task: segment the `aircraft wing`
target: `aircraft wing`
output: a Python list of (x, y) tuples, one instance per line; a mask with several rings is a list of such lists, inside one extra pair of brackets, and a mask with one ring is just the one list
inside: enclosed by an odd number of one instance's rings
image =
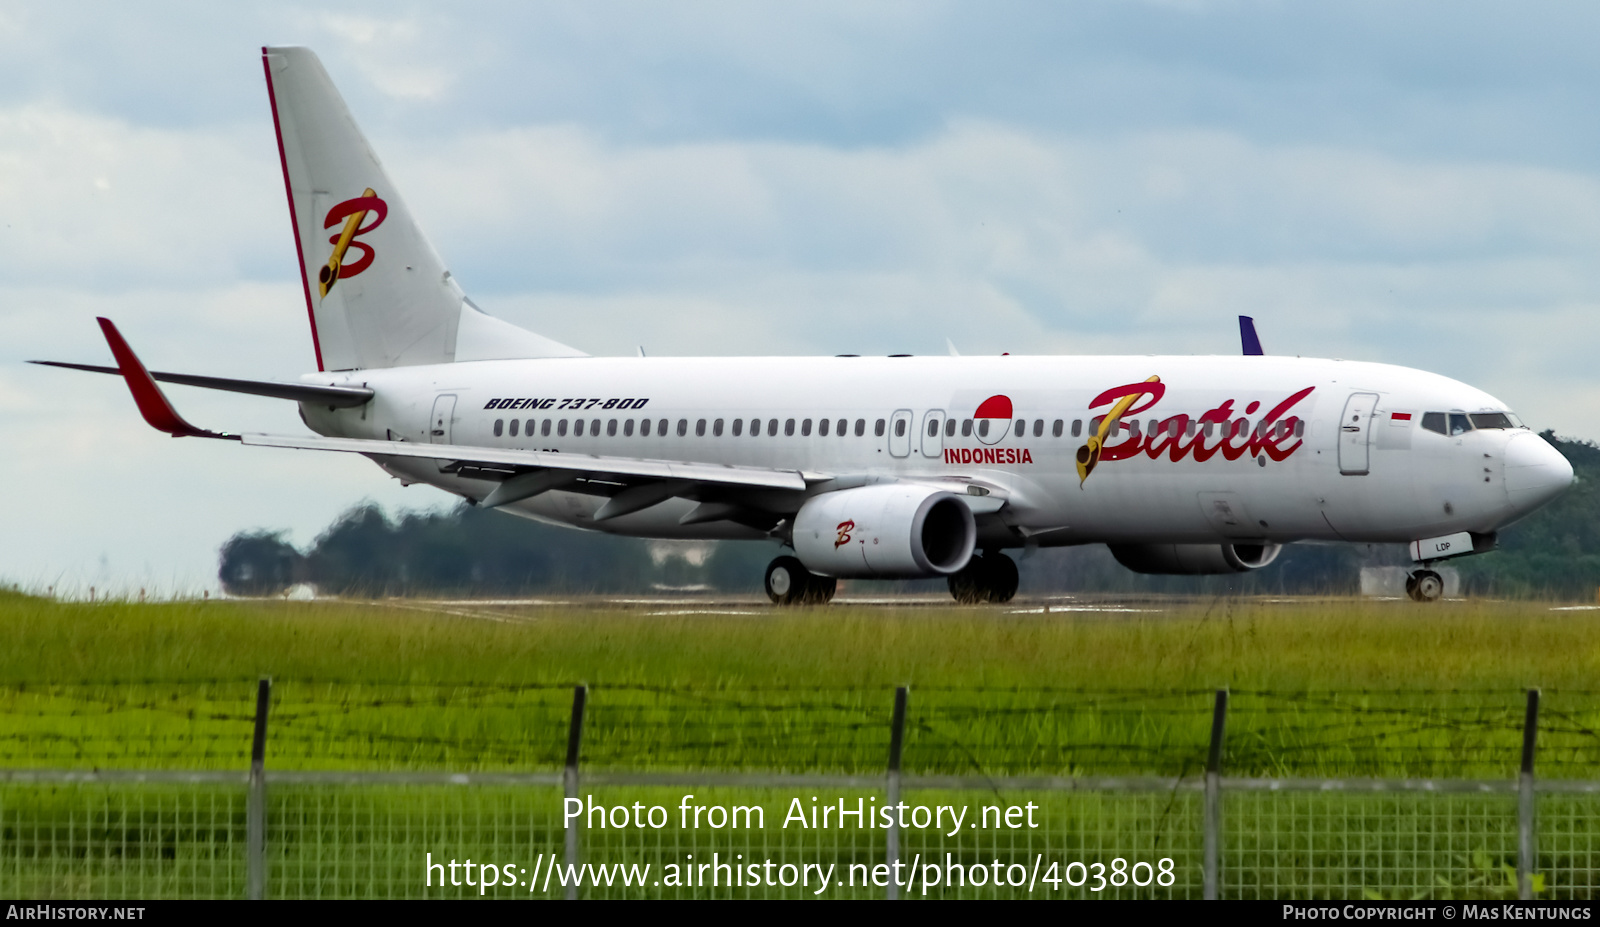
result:
[[(475, 465), (475, 469), (512, 471), (523, 469), (569, 471), (577, 475), (631, 477), (698, 482), (774, 489), (805, 490), (808, 479), (798, 471), (698, 463), (525, 450), (344, 438), (281, 436), (264, 434), (243, 434), (236, 437), (245, 445), (357, 453), (367, 455), (432, 459), (459, 464)], [(812, 481), (821, 481), (829, 477), (812, 474)]]

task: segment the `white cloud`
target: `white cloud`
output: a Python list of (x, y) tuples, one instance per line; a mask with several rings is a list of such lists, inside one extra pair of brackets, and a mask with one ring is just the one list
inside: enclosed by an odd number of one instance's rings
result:
[(288, 227), (271, 135), (253, 127), (227, 126), (192, 130), (153, 129), (46, 105), (0, 109), (0, 278), (8, 282), (96, 283), (110, 285), (157, 280), (211, 284), (232, 279), (262, 263), (257, 254), (278, 241), (263, 234), (269, 226), (274, 234)]
[(445, 98), (455, 82), (455, 75), (444, 66), (424, 60), (437, 47), (427, 41), (429, 30), (417, 16), (385, 18), (344, 13), (319, 13), (312, 18), (318, 30), (337, 40), (367, 79), (383, 94), (397, 100), (436, 102)]

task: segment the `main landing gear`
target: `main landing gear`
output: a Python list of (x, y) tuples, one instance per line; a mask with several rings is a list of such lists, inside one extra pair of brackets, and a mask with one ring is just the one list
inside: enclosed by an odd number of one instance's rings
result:
[(1016, 594), (1019, 583), (1018, 569), (1014, 561), (998, 550), (982, 555), (974, 554), (964, 568), (948, 577), (949, 589), (956, 601), (963, 604), (1002, 603), (1010, 601)]
[(828, 603), (836, 593), (837, 579), (819, 576), (808, 571), (797, 558), (790, 556), (779, 556), (768, 565), (765, 577), (765, 590), (773, 603), (779, 605), (820, 605)]
[(1409, 574), (1406, 581), (1406, 591), (1409, 597), (1418, 602), (1434, 602), (1442, 597), (1444, 590), (1444, 583), (1442, 577), (1435, 571), (1424, 569)]

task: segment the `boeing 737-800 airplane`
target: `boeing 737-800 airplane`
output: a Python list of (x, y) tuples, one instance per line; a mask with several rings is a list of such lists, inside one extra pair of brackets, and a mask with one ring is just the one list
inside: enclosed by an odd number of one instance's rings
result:
[[(794, 550), (768, 567), (765, 587), (775, 603), (826, 602), (838, 578), (945, 577), (959, 601), (1006, 601), (1017, 591), (1017, 570), (1006, 548), (1104, 543), (1132, 570), (1153, 573), (1225, 573), (1266, 567), (1286, 542), (1309, 540), (1409, 543), (1418, 567), (1409, 584), (1414, 599), (1435, 600), (1444, 588), (1431, 562), (1493, 548), (1496, 530), (1558, 496), (1573, 480), (1569, 463), (1493, 396), (1443, 376), (1382, 364), (1266, 356), (596, 358), (485, 314), (468, 299), (421, 232), (315, 55), (303, 47), (262, 50), (318, 370), (293, 384), (147, 371), (109, 320), (100, 321), (118, 366), (56, 364), (123, 375), (148, 424), (171, 435), (232, 439), (245, 445), (361, 453), (402, 481), (430, 484), (480, 505), (575, 527), (650, 538), (778, 539)], [(315, 437), (217, 433), (191, 426), (168, 402), (157, 381), (292, 399)]]

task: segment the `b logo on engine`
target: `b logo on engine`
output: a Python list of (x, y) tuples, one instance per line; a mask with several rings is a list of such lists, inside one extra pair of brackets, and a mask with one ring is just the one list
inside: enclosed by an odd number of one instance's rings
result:
[(851, 541), (851, 536), (850, 532), (854, 530), (856, 523), (852, 520), (847, 520), (838, 524), (837, 529), (838, 535), (834, 545), (835, 549)]

